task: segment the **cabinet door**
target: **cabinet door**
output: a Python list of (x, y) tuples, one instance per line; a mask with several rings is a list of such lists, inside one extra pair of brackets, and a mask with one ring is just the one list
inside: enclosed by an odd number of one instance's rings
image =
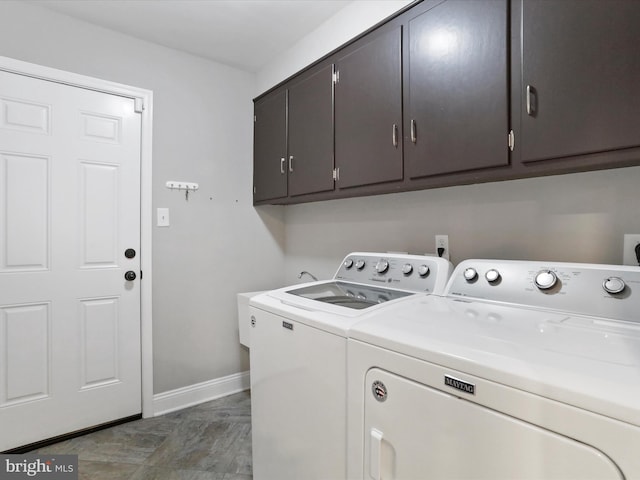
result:
[(640, 26), (640, 2), (636, 0), (603, 1), (599, 0), (522, 0), (522, 79), (520, 97), (513, 100), (521, 105), (521, 128), (522, 162), (530, 162), (640, 146)]
[(449, 0), (425, 11), (429, 4), (425, 4), (422, 12), (407, 22), (408, 50), (407, 67), (405, 71), (405, 163), (409, 177), (414, 178), (481, 168), (507, 165), (509, 161), (508, 138), (507, 0)]
[(286, 156), (286, 90), (282, 89), (256, 101), (254, 105), (255, 122), (254, 126), (254, 202), (286, 197), (287, 193)]
[(347, 54), (335, 62), (339, 78), (335, 88), (335, 159), (339, 172), (338, 186), (342, 188), (374, 184), (403, 178), (401, 123), (402, 116), (401, 73), (401, 26), (396, 26), (378, 35), (368, 35), (352, 46)]
[(316, 73), (289, 86), (288, 109), (289, 146), (288, 152), (289, 186), (288, 191), (290, 196), (333, 190), (334, 186), (333, 173), (334, 163), (333, 156), (332, 79), (333, 65), (329, 64)]

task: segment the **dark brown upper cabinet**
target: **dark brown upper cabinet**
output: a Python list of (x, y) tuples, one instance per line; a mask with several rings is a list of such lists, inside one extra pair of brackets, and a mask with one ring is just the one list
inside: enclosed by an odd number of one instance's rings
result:
[(441, 1), (427, 1), (408, 12), (406, 23), (406, 41), (404, 84), (405, 112), (404, 126), (405, 136), (405, 167), (408, 177), (414, 178), (508, 165), (509, 161), (508, 135), (509, 131), (508, 78), (508, 9), (507, 0)]
[(333, 64), (328, 64), (319, 69), (307, 72), (281, 88), (257, 100), (254, 105), (255, 118), (254, 127), (254, 202), (276, 200), (294, 196), (333, 190), (334, 186), (333, 171), (333, 121), (332, 92)]
[(334, 166), (332, 89), (333, 85), (333, 64), (328, 64), (316, 72), (292, 82), (288, 90), (288, 194), (292, 196), (334, 190), (333, 170)]
[[(520, 157), (522, 162), (531, 165), (535, 162), (640, 147), (640, 1), (636, 0), (520, 0), (517, 5), (521, 8), (522, 32), (520, 49), (522, 53), (521, 64), (516, 66), (522, 73), (520, 84), (513, 90), (513, 102), (519, 103), (520, 135)], [(598, 162), (608, 161), (602, 158)]]
[(254, 194), (253, 203), (287, 197), (287, 148), (286, 89), (283, 88), (275, 91), (254, 102), (254, 172), (253, 176)]
[(337, 171), (337, 188), (342, 189), (403, 179), (402, 130), (402, 60), (401, 51), (402, 29), (397, 25), (386, 25), (355, 42), (338, 55), (336, 62), (335, 107), (335, 159)]
[(609, 168), (640, 165), (640, 27), (640, 0), (426, 0), (414, 3), (287, 80), (255, 100), (254, 167), (254, 203), (295, 203)]

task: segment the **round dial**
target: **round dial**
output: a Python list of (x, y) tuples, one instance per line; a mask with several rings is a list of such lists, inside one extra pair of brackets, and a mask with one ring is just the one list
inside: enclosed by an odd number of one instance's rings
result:
[(389, 264), (388, 261), (382, 259), (377, 262), (375, 269), (376, 271), (381, 274), (386, 272), (389, 268)]
[(402, 273), (406, 275), (408, 275), (412, 273), (413, 271), (413, 267), (411, 264), (407, 263), (403, 265), (402, 269)]
[(359, 270), (362, 270), (365, 266), (365, 261), (361, 259), (355, 263), (355, 267)]
[(424, 264), (418, 267), (418, 273), (421, 277), (425, 277), (429, 274), (430, 270), (428, 266)]
[(549, 270), (542, 270), (536, 274), (534, 282), (537, 287), (542, 290), (546, 290), (551, 288), (556, 285), (557, 281), (557, 276), (553, 271)]
[(625, 281), (618, 277), (609, 277), (604, 280), (603, 285), (603, 289), (608, 293), (612, 294), (616, 294), (620, 293), (624, 290), (626, 286)]
[(497, 282), (500, 278), (500, 273), (495, 269), (490, 269), (485, 273), (485, 277), (488, 282), (491, 283)]
[(477, 272), (475, 268), (469, 267), (464, 270), (463, 275), (465, 279), (469, 282), (474, 281), (477, 277)]
[(346, 269), (351, 269), (354, 263), (352, 259), (347, 259), (344, 261), (344, 265)]

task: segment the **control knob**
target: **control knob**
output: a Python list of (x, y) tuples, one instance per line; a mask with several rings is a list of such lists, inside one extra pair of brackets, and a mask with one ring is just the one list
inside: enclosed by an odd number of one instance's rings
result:
[(376, 272), (380, 274), (384, 273), (389, 269), (389, 265), (388, 261), (380, 259), (377, 263), (375, 267)]
[(470, 282), (476, 279), (478, 274), (477, 273), (476, 269), (472, 267), (471, 267), (464, 269), (463, 275), (465, 279), (469, 282)]
[(423, 264), (418, 267), (418, 273), (421, 277), (425, 277), (429, 274), (430, 270), (428, 266), (424, 264)]
[(612, 294), (616, 294), (620, 293), (624, 290), (626, 286), (625, 281), (618, 277), (609, 277), (604, 280), (603, 284), (603, 288), (607, 293)]
[(553, 271), (549, 270), (542, 270), (536, 274), (534, 281), (535, 285), (541, 290), (547, 290), (555, 286), (557, 282), (557, 275)]
[(488, 282), (490, 283), (494, 283), (498, 281), (499, 280), (501, 276), (499, 272), (495, 269), (490, 269), (485, 273), (485, 277)]
[(408, 275), (412, 273), (413, 271), (413, 267), (411, 264), (407, 263), (403, 265), (402, 269), (402, 273), (406, 275)]
[(355, 263), (355, 265), (356, 269), (361, 270), (365, 267), (365, 261), (361, 259)]
[(352, 259), (346, 259), (344, 262), (344, 267), (347, 269), (353, 268), (352, 267), (354, 263)]

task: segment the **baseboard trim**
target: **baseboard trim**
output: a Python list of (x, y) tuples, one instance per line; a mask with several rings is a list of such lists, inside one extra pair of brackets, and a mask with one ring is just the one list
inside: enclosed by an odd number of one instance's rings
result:
[(222, 397), (250, 389), (250, 383), (249, 372), (245, 371), (227, 376), (161, 393), (153, 396), (154, 412), (154, 416), (158, 416), (179, 410)]

